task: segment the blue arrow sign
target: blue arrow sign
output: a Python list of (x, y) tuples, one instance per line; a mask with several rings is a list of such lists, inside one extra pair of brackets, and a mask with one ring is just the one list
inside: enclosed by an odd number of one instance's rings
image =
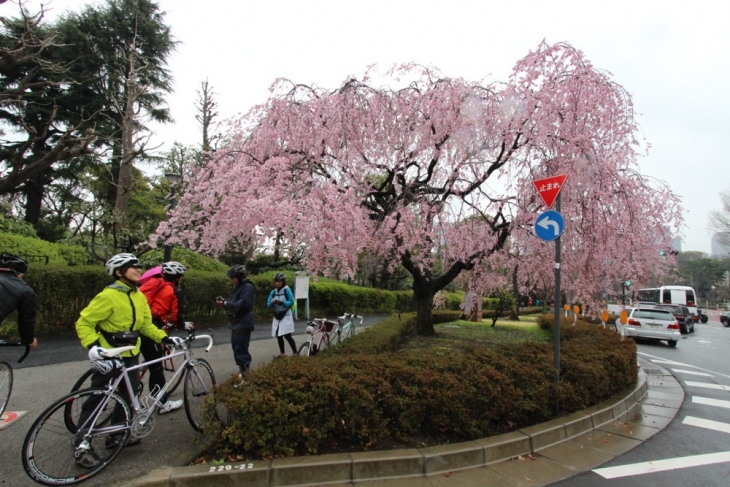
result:
[(564, 229), (564, 220), (561, 214), (556, 211), (548, 210), (539, 215), (535, 223), (534, 231), (539, 238), (546, 241), (551, 241), (557, 239), (562, 233)]

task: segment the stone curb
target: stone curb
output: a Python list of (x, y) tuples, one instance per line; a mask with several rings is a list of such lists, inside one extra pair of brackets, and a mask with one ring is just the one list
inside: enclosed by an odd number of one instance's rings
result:
[(574, 414), (501, 435), (462, 443), (422, 448), (321, 455), (246, 462), (184, 467), (163, 467), (127, 484), (146, 487), (207, 487), (245, 484), (249, 487), (286, 487), (333, 484), (351, 484), (374, 480), (411, 479), (487, 466), (506, 460), (527, 456), (616, 422), (626, 421), (640, 411), (642, 399), (648, 394), (649, 382), (640, 362), (636, 385), (618, 393), (613, 398)]

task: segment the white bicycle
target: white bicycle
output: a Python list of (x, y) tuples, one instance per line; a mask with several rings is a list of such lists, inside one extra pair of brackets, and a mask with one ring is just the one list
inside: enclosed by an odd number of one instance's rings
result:
[[(36, 419), (26, 436), (22, 451), (22, 461), (27, 474), (36, 482), (46, 485), (67, 485), (81, 482), (97, 474), (111, 463), (129, 440), (143, 438), (151, 433), (156, 423), (156, 410), (172, 385), (176, 383), (179, 374), (184, 374), (184, 404), (187, 417), (191, 425), (198, 431), (203, 431), (205, 419), (202, 415), (202, 404), (213, 391), (216, 383), (213, 371), (208, 362), (194, 357), (190, 348), (191, 342), (196, 339), (208, 340), (206, 352), (213, 346), (213, 338), (208, 335), (196, 336), (192, 332), (187, 338), (178, 340), (171, 355), (127, 368), (115, 357), (136, 347), (130, 346), (108, 349), (104, 356), (119, 362), (120, 374), (105, 387), (83, 389), (64, 396), (49, 407)], [(177, 356), (185, 357), (171, 380), (161, 389), (141, 398), (136, 397), (129, 376), (129, 372)], [(118, 393), (119, 387), (125, 387), (131, 404), (127, 403)], [(82, 407), (87, 404), (86, 410), (82, 419)]]

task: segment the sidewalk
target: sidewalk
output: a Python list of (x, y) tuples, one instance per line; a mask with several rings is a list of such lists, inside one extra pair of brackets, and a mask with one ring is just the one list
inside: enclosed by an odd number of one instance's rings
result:
[(544, 486), (592, 469), (637, 446), (668, 426), (681, 406), (684, 396), (681, 386), (665, 369), (639, 358), (640, 370), (636, 385), (618, 394), (608, 401), (575, 414), (503, 435), (464, 443), (417, 449), (366, 452), (290, 458), (206, 466), (160, 468), (125, 485), (151, 487), (166, 486), (195, 487), (242, 484), (252, 487), (323, 485), (366, 485), (376, 487), (467, 487), (488, 485), (498, 487)]

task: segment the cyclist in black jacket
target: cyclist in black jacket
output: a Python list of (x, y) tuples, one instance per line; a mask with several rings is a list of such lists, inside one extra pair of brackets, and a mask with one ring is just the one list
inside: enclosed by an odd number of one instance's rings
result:
[(36, 301), (33, 289), (22, 279), (22, 275), (27, 271), (28, 267), (26, 260), (12, 254), (2, 253), (0, 257), (0, 324), (15, 310), (18, 309), (18, 318), (17, 322), (21, 341), (24, 345), (29, 345), (33, 351), (37, 349), (37, 341), (34, 335), (34, 330), (36, 318)]
[(228, 312), (229, 323), (228, 327), (231, 331), (231, 343), (235, 361), (239, 368), (239, 382), (233, 387), (240, 387), (243, 383), (243, 376), (249, 370), (252, 360), (249, 350), (250, 337), (254, 327), (254, 318), (253, 314), (254, 302), (254, 290), (252, 282), (246, 278), (247, 272), (244, 265), (232, 265), (226, 275), (230, 278), (233, 289), (228, 299), (224, 299), (221, 295), (216, 297), (216, 303)]

